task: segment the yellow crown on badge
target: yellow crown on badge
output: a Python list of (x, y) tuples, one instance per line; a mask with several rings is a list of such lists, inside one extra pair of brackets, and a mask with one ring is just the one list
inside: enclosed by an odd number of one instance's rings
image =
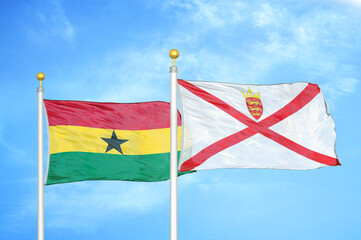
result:
[(252, 91), (252, 89), (251, 91), (249, 87), (248, 86), (248, 90), (247, 92), (243, 92), (241, 91), (244, 96), (246, 99), (249, 98), (256, 98), (260, 99), (260, 92), (256, 92), (258, 93)]

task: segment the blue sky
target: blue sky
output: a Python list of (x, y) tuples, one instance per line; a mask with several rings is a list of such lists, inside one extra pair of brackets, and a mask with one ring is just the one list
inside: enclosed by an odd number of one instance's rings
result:
[[(337, 136), (337, 152), (342, 166), (303, 171), (240, 169), (202, 171), (179, 178), (179, 240), (205, 239), (209, 240), (230, 239), (361, 239), (361, 155), (360, 139), (361, 129), (359, 124), (361, 80), (361, 0), (292, 1), (288, 0), (262, 1), (218, 1), (196, 0), (174, 1), (17, 1), (0, 2), (0, 68), (1, 72), (0, 121), (0, 239), (35, 239), (37, 232), (37, 134), (36, 72), (43, 71), (47, 77), (43, 83), (46, 98), (122, 102), (134, 102), (160, 100), (169, 101), (169, 50), (176, 47), (180, 52), (178, 77), (190, 80), (219, 81), (236, 83), (265, 84), (305, 81), (319, 84), (335, 121)], [(169, 239), (169, 182), (150, 183), (104, 182), (62, 184), (45, 187), (45, 239), (156, 239)]]

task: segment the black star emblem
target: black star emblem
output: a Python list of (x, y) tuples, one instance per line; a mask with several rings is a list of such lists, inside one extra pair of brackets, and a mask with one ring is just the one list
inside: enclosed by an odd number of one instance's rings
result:
[(119, 139), (118, 139), (116, 135), (114, 129), (111, 138), (103, 138), (101, 139), (108, 143), (107, 149), (106, 149), (105, 153), (106, 153), (111, 150), (114, 149), (123, 154), (122, 150), (120, 146), (120, 145), (129, 140)]

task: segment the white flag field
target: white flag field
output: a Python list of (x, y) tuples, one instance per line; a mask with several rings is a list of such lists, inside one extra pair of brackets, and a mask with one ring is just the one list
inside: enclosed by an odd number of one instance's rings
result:
[(192, 81), (178, 80), (178, 84), (181, 102), (183, 134), (182, 139), (182, 152), (179, 165), (180, 171), (199, 170), (223, 168), (256, 168), (305, 170), (323, 167), (340, 165), (335, 151), (336, 137), (334, 121), (332, 117), (328, 112), (327, 105), (318, 85), (304, 82), (289, 84), (263, 85), (246, 85), (211, 82)]

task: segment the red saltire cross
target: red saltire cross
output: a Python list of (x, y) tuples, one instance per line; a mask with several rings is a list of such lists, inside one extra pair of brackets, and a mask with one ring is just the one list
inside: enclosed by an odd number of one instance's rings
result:
[(278, 111), (259, 122), (254, 121), (225, 102), (200, 88), (184, 80), (178, 79), (178, 84), (204, 100), (207, 101), (244, 124), (248, 127), (216, 142), (203, 149), (198, 153), (183, 163), (180, 169), (180, 172), (189, 171), (200, 165), (209, 158), (225, 149), (234, 145), (258, 133), (303, 156), (314, 161), (331, 166), (341, 165), (337, 158), (331, 157), (311, 150), (269, 129), (272, 126), (288, 117), (298, 111), (310, 102), (315, 97), (320, 93), (320, 89), (317, 84), (308, 84), (305, 89), (290, 102)]

